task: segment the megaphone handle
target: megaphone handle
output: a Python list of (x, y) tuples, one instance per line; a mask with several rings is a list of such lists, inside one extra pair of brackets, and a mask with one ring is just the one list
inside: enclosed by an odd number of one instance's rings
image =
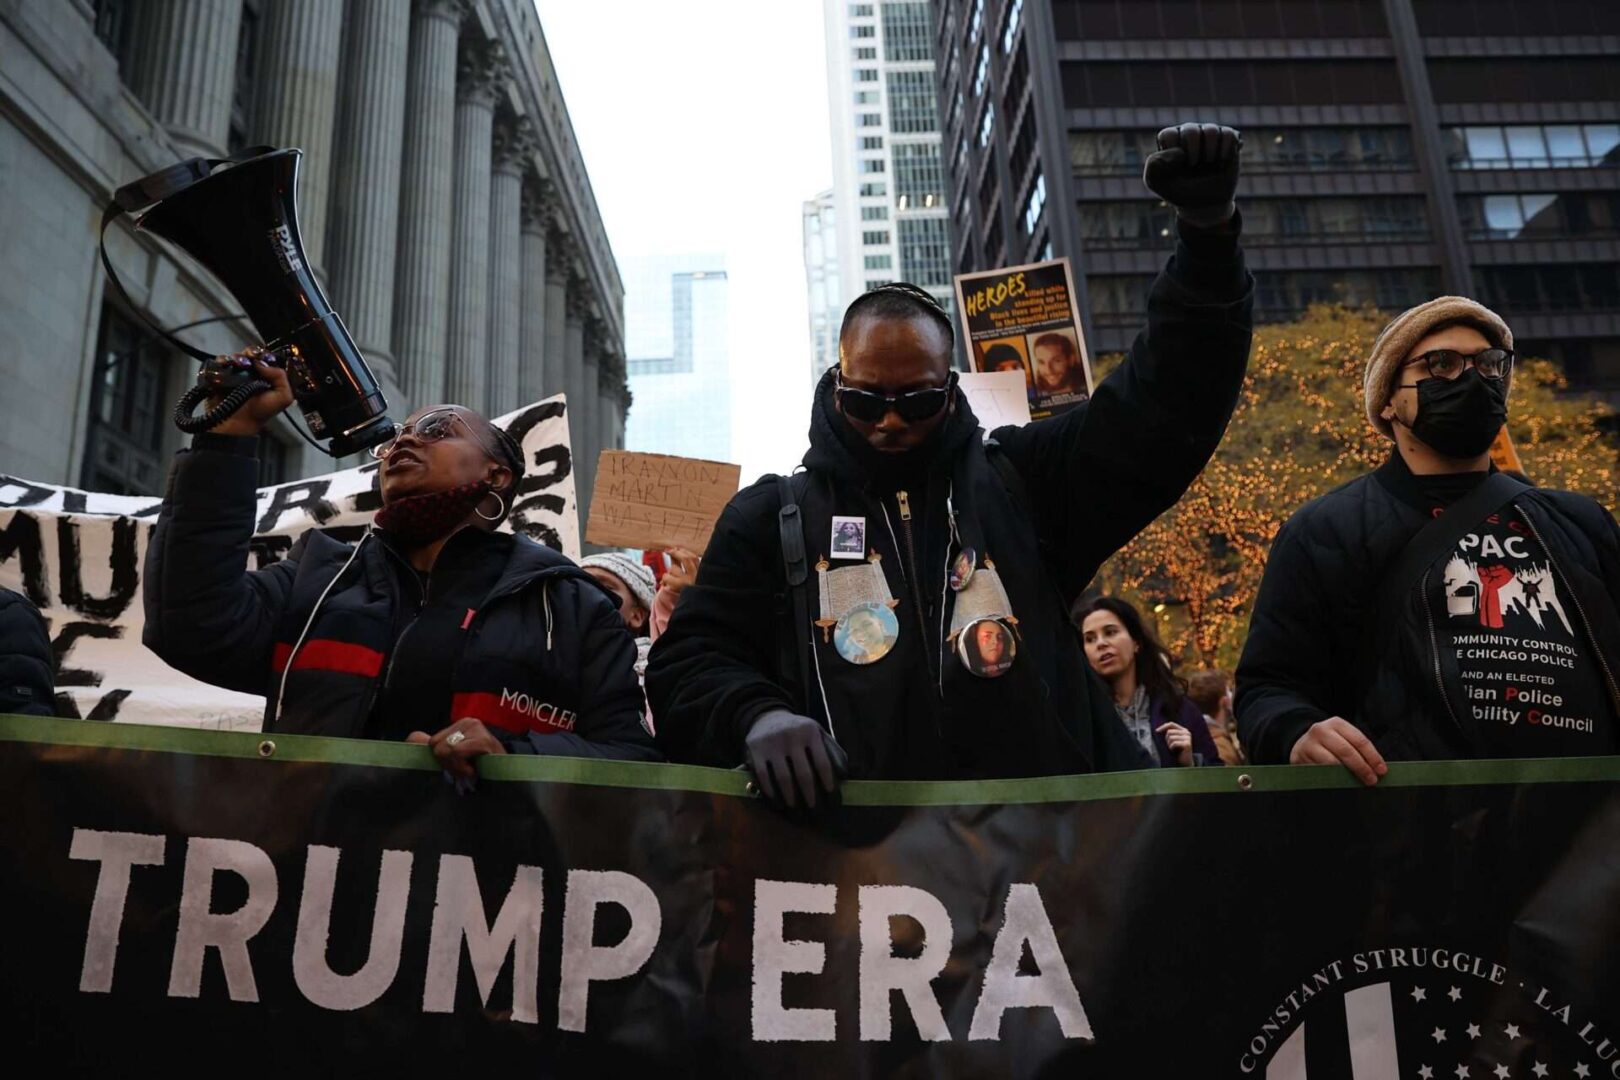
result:
[(186, 434), (196, 434), (213, 428), (235, 413), (254, 395), (272, 389), (271, 383), (259, 378), (253, 378), (239, 385), (227, 393), (219, 403), (200, 416), (191, 415), (196, 406), (208, 398), (213, 389), (200, 383), (189, 388), (182, 396), (175, 409), (174, 420), (177, 427)]

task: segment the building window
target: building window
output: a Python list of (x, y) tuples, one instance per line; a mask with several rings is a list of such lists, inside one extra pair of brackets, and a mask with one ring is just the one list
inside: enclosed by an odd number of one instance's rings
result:
[(121, 69), (127, 66), (135, 12), (132, 0), (94, 0), (94, 33), (113, 56)]
[(938, 130), (936, 97), (932, 73), (927, 71), (895, 71), (887, 73), (887, 91), (889, 100), (890, 130), (895, 133), (930, 133)]
[(984, 5), (984, 0), (974, 0), (968, 26), (968, 38), (970, 42), (976, 39), (982, 29)]
[(929, 4), (925, 2), (892, 2), (883, 4), (881, 9), (885, 60), (889, 62), (918, 62), (933, 60), (933, 53), (931, 36), (932, 22)]
[(1440, 104), (1507, 102), (1611, 102), (1620, 98), (1620, 65), (1600, 57), (1566, 56), (1549, 57), (1516, 57), (1494, 56), (1487, 59), (1468, 57), (1429, 58), (1427, 66), (1435, 101)]
[[(1288, 244), (1304, 241), (1379, 242), (1426, 240), (1431, 236), (1424, 199), (1416, 196), (1373, 196), (1356, 198), (1257, 198), (1244, 201), (1244, 241), (1253, 246)], [(1150, 247), (1168, 244), (1173, 236), (1174, 213), (1162, 203), (1145, 200), (1123, 202), (1090, 202), (1079, 205), (1081, 230), (1088, 246), (1096, 249)]]
[(1608, 263), (1475, 267), (1475, 283), (1481, 302), (1502, 313), (1591, 311), (1620, 312), (1620, 264)]
[(262, 488), (284, 483), (289, 479), (289, 448), (288, 444), (268, 434), (260, 436), (258, 447), (258, 471), (257, 486)]
[(162, 454), (163, 424), (168, 412), (164, 401), (165, 377), (170, 355), (155, 338), (141, 331), (134, 321), (110, 304), (103, 306), (93, 378), (87, 442), (80, 483), (88, 490), (121, 494), (160, 494), (165, 471)]
[(1060, 74), (1066, 108), (1127, 107), (1162, 107), (1199, 108), (1217, 100), (1226, 108), (1249, 105), (1401, 104), (1401, 85), (1393, 61), (1380, 59), (1336, 59), (1328, 60), (1064, 62)]
[(882, 136), (864, 136), (859, 139), (858, 149), (864, 151), (879, 150), (883, 149), (884, 141)]
[(858, 106), (863, 106), (878, 105), (880, 101), (880, 92), (875, 90), (854, 91), (854, 104)]
[(872, 246), (887, 245), (890, 241), (890, 233), (885, 230), (870, 230), (862, 232), (862, 243), (867, 246)]
[(228, 133), (228, 150), (234, 154), (250, 145), (257, 81), (256, 63), (258, 35), (258, 5), (251, 1), (242, 5), (237, 44), (237, 56)]
[(864, 256), (864, 269), (869, 270), (886, 270), (892, 268), (892, 257), (886, 254), (881, 255), (870, 255)]
[(856, 47), (853, 51), (853, 59), (857, 61), (871, 61), (877, 58), (876, 48), (871, 46)]
[(897, 205), (902, 209), (930, 208), (944, 205), (944, 188), (940, 157), (940, 147), (937, 142), (896, 144), (892, 149), (893, 153)]
[(977, 143), (980, 149), (985, 148), (989, 143), (994, 127), (994, 106), (991, 104), (986, 107), (978, 132)]
[(854, 81), (861, 82), (874, 82), (878, 81), (878, 70), (869, 68), (856, 69)]
[(869, 221), (884, 221), (888, 219), (889, 215), (889, 210), (887, 206), (867, 206), (861, 208), (861, 214), (862, 220)]
[(984, 43), (980, 49), (975, 67), (975, 72), (973, 80), (973, 93), (976, 98), (982, 97), (988, 78), (989, 54), (988, 43)]
[(1016, 115), (1019, 103), (1023, 100), (1028, 82), (1029, 72), (1027, 50), (1021, 48), (1014, 57), (1005, 79), (1005, 88), (1002, 98), (1007, 116)]
[(1522, 168), (1580, 168), (1620, 164), (1620, 124), (1572, 124), (1562, 125), (1474, 126), (1445, 129), (1444, 136), (1451, 168), (1459, 170)]
[(1033, 187), (1025, 204), (1023, 215), (1024, 228), (1026, 233), (1033, 235), (1035, 231), (1035, 226), (1039, 222), (1046, 200), (1046, 188), (1043, 174), (1037, 174)]
[(864, 174), (874, 174), (886, 172), (886, 162), (881, 159), (864, 159), (860, 161), (860, 172)]
[(1020, 25), (1023, 0), (1011, 0), (1008, 6), (1004, 27), (1001, 38), (1001, 50), (1004, 54), (1010, 53)]
[(862, 183), (859, 187), (859, 195), (862, 197), (882, 197), (886, 196), (887, 192), (886, 184), (882, 183)]
[[(1335, 128), (1245, 129), (1243, 168), (1248, 173), (1319, 171), (1333, 172), (1348, 171), (1410, 170), (1416, 166), (1410, 134), (1405, 127)], [(1144, 131), (1074, 131), (1069, 134), (1071, 165), (1079, 175), (1139, 175), (1147, 156), (1157, 150), (1154, 134)]]
[(876, 34), (876, 30), (874, 26), (870, 25), (855, 25), (850, 27), (850, 37), (853, 39), (861, 39), (874, 38)]
[(856, 18), (871, 17), (874, 12), (874, 6), (871, 4), (849, 4), (849, 13), (851, 18)]
[(927, 287), (942, 287), (951, 283), (949, 230), (945, 217), (903, 218), (899, 223), (900, 272), (903, 279)]
[(1462, 227), (1472, 240), (1556, 237), (1560, 238), (1615, 237), (1620, 219), (1620, 192), (1594, 193), (1531, 193), (1492, 195), (1465, 195), (1457, 197)]
[(1020, 184), (1033, 158), (1036, 146), (1034, 119), (1035, 109), (1026, 110), (1017, 133), (1009, 148), (1009, 172), (1014, 184)]
[(857, 115), (857, 126), (862, 127), (878, 127), (882, 125), (882, 118), (881, 114), (875, 113), (861, 113)]
[(1413, 9), (1420, 32), (1427, 36), (1587, 35), (1620, 33), (1620, 9), (1608, 0), (1567, 0), (1458, 6), (1445, 0), (1414, 0)]

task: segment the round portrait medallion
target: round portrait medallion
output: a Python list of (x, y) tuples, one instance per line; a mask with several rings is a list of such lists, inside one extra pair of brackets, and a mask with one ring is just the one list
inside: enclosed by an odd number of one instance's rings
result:
[(854, 607), (838, 620), (833, 633), (833, 643), (840, 656), (848, 662), (858, 665), (865, 665), (877, 662), (889, 654), (898, 638), (899, 626), (895, 613), (885, 603), (869, 602)]
[(982, 678), (997, 678), (1008, 672), (1016, 657), (1016, 637), (1006, 623), (994, 618), (982, 618), (969, 623), (961, 632), (957, 640), (957, 651), (960, 662), (971, 673)]

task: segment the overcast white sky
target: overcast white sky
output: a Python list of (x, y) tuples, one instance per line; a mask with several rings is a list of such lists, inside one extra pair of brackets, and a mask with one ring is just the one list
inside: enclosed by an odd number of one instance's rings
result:
[(732, 452), (746, 485), (763, 472), (791, 470), (808, 443), (810, 360), (800, 211), (803, 201), (832, 185), (822, 12), (820, 0), (535, 0), (610, 241), (617, 256), (696, 253), (723, 254), (729, 275)]

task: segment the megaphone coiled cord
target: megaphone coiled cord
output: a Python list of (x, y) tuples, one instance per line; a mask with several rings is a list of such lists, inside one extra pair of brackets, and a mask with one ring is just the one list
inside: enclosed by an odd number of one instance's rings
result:
[(271, 383), (255, 377), (228, 392), (218, 404), (200, 416), (192, 416), (194, 409), (211, 395), (211, 388), (203, 385), (195, 385), (185, 391), (176, 406), (174, 420), (177, 427), (186, 434), (195, 434), (212, 429), (233, 414), (255, 394), (272, 389)]

